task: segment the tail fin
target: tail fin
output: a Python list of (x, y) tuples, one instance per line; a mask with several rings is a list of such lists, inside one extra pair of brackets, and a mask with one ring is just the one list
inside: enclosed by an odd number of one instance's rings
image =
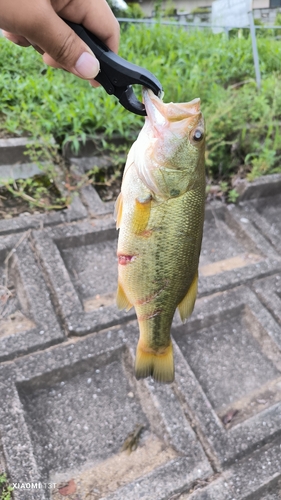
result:
[(169, 383), (173, 382), (174, 378), (174, 367), (173, 350), (172, 343), (167, 347), (163, 353), (156, 354), (155, 352), (149, 352), (143, 349), (139, 341), (136, 352), (135, 371), (136, 379), (145, 378), (151, 375), (155, 381), (163, 383)]

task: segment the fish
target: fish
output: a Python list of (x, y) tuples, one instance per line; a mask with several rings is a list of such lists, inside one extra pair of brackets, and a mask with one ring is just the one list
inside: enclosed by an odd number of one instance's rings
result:
[(173, 348), (170, 332), (174, 314), (177, 308), (183, 322), (191, 315), (196, 300), (198, 283), (198, 264), (202, 241), (205, 201), (205, 136), (204, 119), (201, 112), (199, 97), (187, 103), (165, 103), (149, 89), (143, 89), (143, 100), (147, 114), (144, 125), (128, 154), (122, 180), (121, 191), (117, 199), (115, 207), (116, 226), (119, 231), (117, 251), (118, 267), (117, 305), (119, 309), (135, 308), (140, 331), (135, 360), (135, 375), (137, 379), (152, 376), (156, 382), (171, 383), (175, 376)]

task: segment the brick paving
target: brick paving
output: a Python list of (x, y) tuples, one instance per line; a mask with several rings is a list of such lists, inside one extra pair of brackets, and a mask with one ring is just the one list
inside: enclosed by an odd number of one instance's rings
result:
[[(135, 381), (133, 368), (138, 329), (134, 312), (120, 312), (115, 305), (117, 274), (116, 244), (117, 236), (112, 215), (112, 203), (103, 203), (92, 187), (88, 187), (68, 210), (47, 215), (25, 216), (0, 222), (0, 443), (0, 468), (7, 472), (11, 483), (15, 483), (14, 500), (50, 499), (91, 500), (281, 500), (281, 336), (281, 176), (273, 175), (243, 187), (240, 204), (228, 206), (218, 202), (207, 205), (200, 269), (199, 295), (192, 317), (183, 325), (176, 313), (172, 329), (174, 342), (176, 375), (173, 385), (159, 385), (150, 380)], [(124, 450), (124, 443), (131, 443), (132, 451)]]

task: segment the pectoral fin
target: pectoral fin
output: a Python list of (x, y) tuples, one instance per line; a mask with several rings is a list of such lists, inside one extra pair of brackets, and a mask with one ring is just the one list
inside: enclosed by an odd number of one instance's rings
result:
[(116, 221), (116, 229), (119, 229), (121, 224), (122, 215), (123, 207), (123, 200), (122, 193), (120, 192), (117, 199), (115, 204), (114, 217)]
[(178, 306), (178, 308), (180, 315), (182, 321), (184, 322), (191, 314), (193, 310), (197, 294), (198, 284), (198, 273), (197, 271), (189, 289), (186, 295), (183, 300), (182, 300)]
[(126, 311), (128, 311), (133, 307), (131, 303), (129, 301), (126, 295), (122, 286), (118, 281), (117, 295), (116, 298), (117, 307), (122, 310), (122, 309), (126, 309)]
[(143, 199), (137, 198), (136, 197), (132, 221), (132, 228), (134, 233), (137, 234), (143, 232), (146, 228), (149, 220), (151, 207), (151, 195), (149, 195)]

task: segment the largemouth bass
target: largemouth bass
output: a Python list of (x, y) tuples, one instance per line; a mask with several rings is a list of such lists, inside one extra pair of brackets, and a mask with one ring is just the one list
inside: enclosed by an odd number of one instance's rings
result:
[(205, 148), (204, 123), (200, 108), (200, 99), (195, 99), (188, 103), (164, 103), (149, 90), (144, 90), (144, 102), (147, 113), (145, 123), (136, 141), (129, 152), (123, 176), (121, 192), (117, 200), (115, 209), (117, 228), (120, 228), (117, 253), (118, 257), (118, 279), (117, 304), (119, 308), (128, 310), (134, 305), (139, 325), (140, 335), (136, 353), (135, 372), (137, 378), (151, 376), (158, 382), (172, 382), (174, 378), (173, 349), (170, 334), (170, 330), (174, 314), (177, 307), (183, 322), (192, 312), (197, 295), (198, 265), (202, 238), (205, 197), (205, 181), (204, 152)]

